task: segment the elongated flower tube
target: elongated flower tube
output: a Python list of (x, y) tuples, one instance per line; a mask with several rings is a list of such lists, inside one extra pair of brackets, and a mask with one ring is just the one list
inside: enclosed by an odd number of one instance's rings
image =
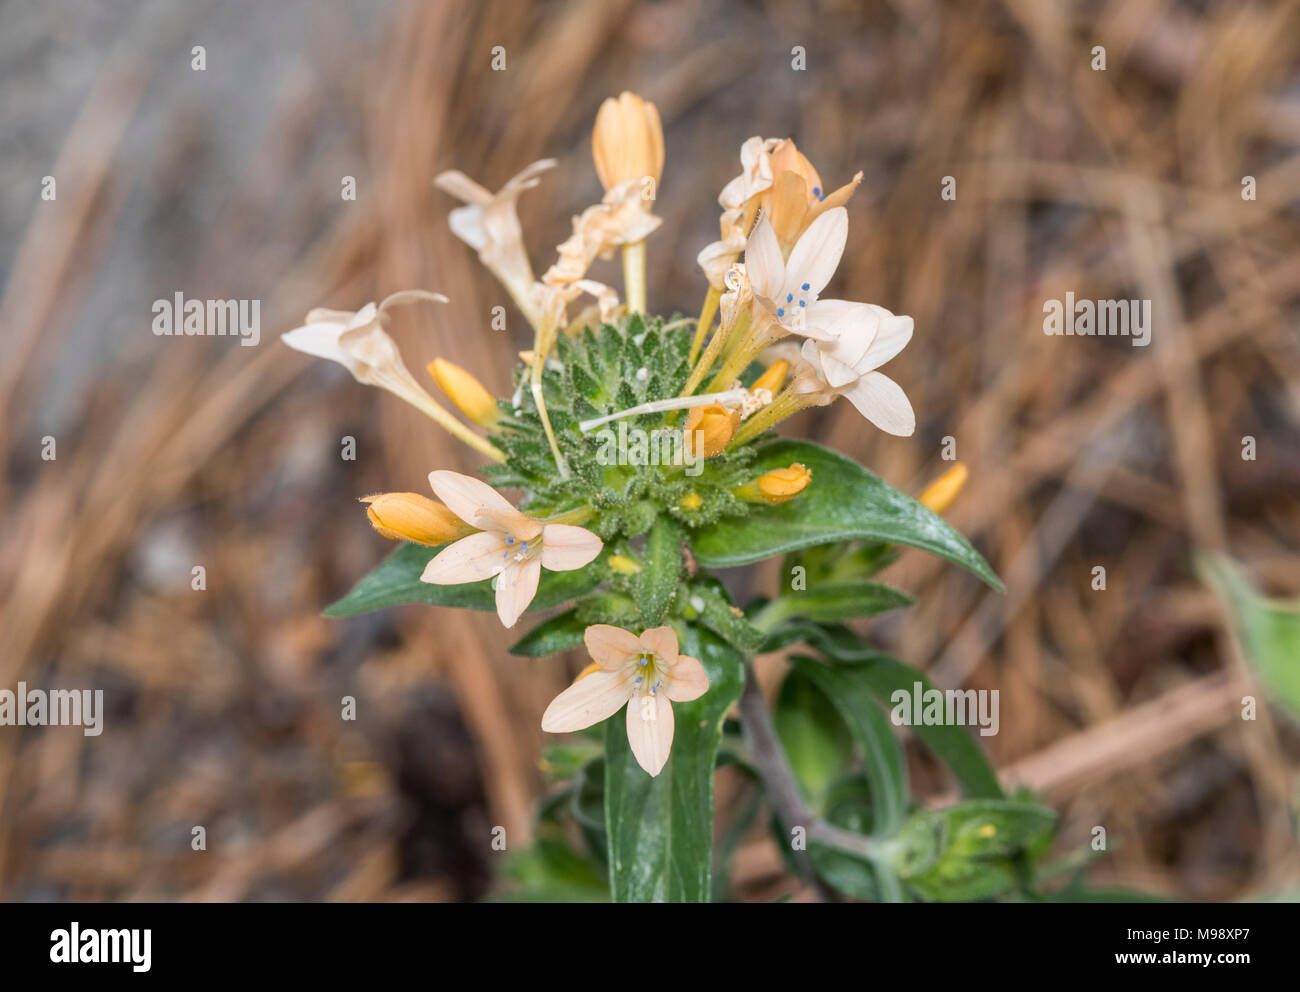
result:
[(536, 326), (538, 318), (530, 298), (530, 289), (534, 279), (517, 213), (517, 200), (523, 192), (539, 185), (541, 174), (557, 165), (554, 159), (544, 159), (533, 163), (511, 179), (495, 195), (458, 170), (445, 171), (435, 178), (433, 185), (461, 200), (466, 205), (450, 211), (449, 224), (454, 234), (475, 249), (481, 262), (497, 277), (532, 324)]
[(679, 653), (677, 633), (669, 626), (655, 627), (638, 635), (616, 626), (601, 624), (587, 627), (583, 640), (599, 670), (586, 672), (551, 702), (542, 718), (542, 730), (551, 733), (575, 732), (603, 721), (626, 705), (626, 725), (630, 747), (637, 762), (651, 777), (660, 774), (669, 757), (674, 734), (673, 702), (686, 702), (699, 698), (709, 689), (709, 682), (700, 660)]
[(542, 567), (556, 572), (580, 569), (595, 559), (604, 545), (598, 536), (579, 526), (539, 521), (520, 512), (490, 486), (472, 477), (445, 470), (432, 472), (428, 478), (435, 493), (458, 518), (481, 530), (446, 547), (426, 565), (420, 581), (441, 585), (463, 584), (494, 577), (495, 601), (499, 618), (505, 627), (512, 628), (536, 595)]
[(415, 380), (405, 365), (395, 342), (384, 330), (388, 310), (394, 306), (415, 301), (448, 302), (442, 294), (420, 290), (409, 290), (390, 295), (377, 306), (371, 302), (356, 313), (319, 308), (308, 312), (305, 325), (281, 335), (281, 340), (294, 350), (340, 363), (361, 383), (385, 389), (419, 409), (465, 443), (496, 461), (504, 461), (502, 452), (459, 421), (432, 398)]

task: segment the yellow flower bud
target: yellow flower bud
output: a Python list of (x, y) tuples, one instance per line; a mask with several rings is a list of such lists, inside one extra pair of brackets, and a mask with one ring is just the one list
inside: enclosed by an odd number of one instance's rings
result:
[(609, 557), (608, 562), (609, 567), (615, 571), (627, 575), (632, 575), (641, 572), (641, 566), (634, 560), (622, 555), (614, 554)]
[(811, 482), (812, 472), (801, 463), (795, 463), (787, 468), (773, 470), (733, 490), (733, 494), (740, 499), (751, 502), (763, 502), (774, 505), (786, 502), (800, 494)]
[(690, 512), (694, 512), (700, 508), (702, 504), (702, 500), (697, 492), (693, 491), (684, 496), (679, 505), (680, 509)]
[(730, 441), (740, 423), (741, 417), (739, 411), (731, 410), (719, 403), (691, 407), (684, 428), (685, 443), (696, 459), (712, 457), (722, 452)]
[(598, 111), (593, 133), (592, 147), (596, 170), (603, 186), (607, 191), (629, 180), (649, 178), (657, 185), (662, 172), (664, 157), (663, 133), (657, 108), (637, 95), (625, 90), (617, 99), (607, 98)]
[(439, 545), (453, 541), (472, 533), (475, 529), (463, 521), (441, 503), (415, 493), (396, 492), (363, 497), (360, 502), (367, 503), (367, 515), (374, 529), (381, 535), (392, 540), (404, 540), (428, 546)]
[(965, 484), (969, 474), (966, 466), (959, 462), (924, 489), (918, 500), (935, 514), (942, 514), (950, 507)]
[(441, 358), (437, 358), (427, 366), (427, 371), (442, 391), (467, 417), (485, 427), (492, 428), (497, 424), (501, 415), (495, 399), (474, 376), (462, 368)]
[(790, 362), (784, 359), (778, 359), (763, 372), (750, 388), (754, 391), (761, 389), (767, 389), (774, 395), (779, 391), (784, 383), (790, 368)]

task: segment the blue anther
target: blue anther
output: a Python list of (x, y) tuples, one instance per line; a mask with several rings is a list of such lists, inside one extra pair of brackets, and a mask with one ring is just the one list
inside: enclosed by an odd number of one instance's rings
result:
[(785, 313), (784, 308), (778, 308), (777, 313), (778, 317), (784, 317)]
[(804, 291), (810, 291), (810, 283), (806, 282), (802, 284), (801, 289)]
[(820, 200), (822, 197), (820, 187), (813, 187), (812, 194)]

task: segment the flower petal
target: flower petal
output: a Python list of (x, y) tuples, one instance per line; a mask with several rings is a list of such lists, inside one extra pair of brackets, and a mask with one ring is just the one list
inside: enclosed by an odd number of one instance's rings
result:
[(518, 514), (514, 506), (494, 489), (478, 479), (451, 471), (440, 470), (429, 473), (429, 482), (436, 495), (455, 514), (468, 523), (481, 525), (476, 518), (479, 511), (486, 509)]
[(671, 626), (664, 625), (644, 631), (640, 636), (639, 641), (641, 649), (652, 652), (666, 665), (670, 665), (676, 660), (678, 653), (678, 641), (677, 634)]
[(495, 598), (498, 615), (505, 628), (512, 628), (536, 595), (541, 571), (541, 560), (537, 557), (530, 557), (520, 561), (510, 561), (497, 577)]
[(346, 328), (345, 324), (330, 322), (313, 322), (309, 313), (307, 324), (285, 333), (281, 337), (282, 342), (292, 348), (306, 354), (336, 362), (353, 371), (356, 362), (339, 346), (339, 338)]
[(611, 716), (628, 701), (632, 689), (626, 678), (607, 671), (597, 671), (580, 678), (556, 697), (547, 708), (542, 717), (541, 726), (544, 732), (555, 733), (573, 732), (586, 728)]
[(709, 681), (700, 661), (694, 657), (682, 655), (672, 667), (664, 681), (663, 691), (670, 700), (677, 702), (687, 702), (698, 698), (709, 689)]
[(640, 642), (636, 635), (622, 628), (607, 624), (597, 624), (587, 627), (584, 633), (584, 642), (591, 657), (604, 669), (613, 671), (622, 668), (640, 652)]
[(601, 539), (589, 530), (578, 526), (559, 524), (546, 524), (542, 531), (542, 566), (553, 571), (566, 571), (581, 568), (596, 558), (603, 546)]
[(898, 436), (909, 436), (915, 431), (915, 416), (909, 400), (901, 387), (882, 373), (873, 371), (862, 377), (851, 387), (843, 393), (863, 416), (885, 432)]
[(786, 270), (777, 238), (769, 220), (763, 216), (747, 241), (745, 253), (746, 270), (754, 295), (775, 299), (781, 288)]
[(668, 760), (674, 733), (674, 719), (671, 703), (664, 693), (638, 694), (632, 697), (627, 706), (627, 729), (630, 748), (639, 765), (651, 776), (657, 776)]
[(884, 364), (901, 352), (913, 335), (913, 318), (905, 315), (895, 315), (886, 309), (872, 306), (880, 312), (879, 328), (860, 368), (874, 369)]
[[(845, 247), (848, 225), (846, 208), (840, 207), (825, 212), (810, 225), (795, 245), (786, 264), (784, 286), (777, 291), (783, 294), (787, 292), (797, 295), (796, 290), (818, 296), (835, 272)], [(804, 283), (810, 286), (809, 290), (801, 290)]]
[(503, 536), (493, 532), (480, 532), (461, 539), (447, 546), (427, 564), (421, 576), (421, 581), (433, 584), (445, 585), (481, 581), (498, 573), (507, 565), (506, 544)]

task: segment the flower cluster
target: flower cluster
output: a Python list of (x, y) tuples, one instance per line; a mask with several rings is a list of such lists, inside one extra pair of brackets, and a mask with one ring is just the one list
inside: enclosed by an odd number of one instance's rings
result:
[[(669, 759), (674, 727), (671, 703), (698, 699), (710, 689), (704, 663), (679, 652), (679, 628), (691, 608), (677, 597), (692, 579), (689, 558), (680, 551), (694, 529), (794, 500), (817, 480), (801, 461), (757, 472), (752, 466), (764, 431), (798, 410), (843, 396), (867, 419), (891, 434), (911, 434), (915, 416), (901, 388), (877, 369), (908, 344), (913, 321), (875, 305), (821, 297), (846, 249), (849, 202), (862, 173), (831, 192), (792, 140), (750, 138), (740, 149), (742, 172), (721, 191), (721, 238), (698, 255), (709, 288), (699, 320), (662, 321), (646, 312), (646, 240), (662, 223), (652, 210), (664, 166), (664, 141), (657, 108), (633, 93), (603, 103), (592, 136), (593, 159), (605, 194), (576, 217), (552, 264), (537, 278), (525, 247), (516, 204), (557, 164), (549, 158), (530, 165), (494, 193), (459, 171), (443, 172), (434, 184), (461, 202), (450, 213), (450, 226), (505, 288), (534, 332), (511, 397), (498, 401), (466, 370), (435, 357), (428, 374), (468, 423), (437, 402), (409, 371), (386, 327), (393, 306), (410, 301), (447, 302), (440, 293), (408, 290), (353, 312), (315, 310), (282, 340), (297, 350), (343, 364), (359, 382), (379, 386), (407, 401), (493, 462), (488, 480), (526, 493), (517, 507), (484, 481), (452, 471), (433, 471), (428, 478), (436, 500), (410, 492), (365, 496), (367, 519), (383, 537), (436, 549), (419, 578), (427, 584), (461, 586), (490, 581), (497, 614), (505, 627), (513, 627), (554, 571), (583, 574), (608, 590), (579, 599), (576, 614), (588, 621), (583, 638), (594, 664), (552, 702), (541, 719), (544, 731), (566, 733), (605, 720), (626, 704), (628, 738), (635, 760), (655, 776)], [(617, 420), (678, 438), (689, 457), (707, 462), (703, 475), (687, 474), (677, 465), (594, 457), (597, 431)], [(622, 252), (624, 296), (589, 274), (594, 263)], [(651, 564), (663, 586), (646, 592)]]

